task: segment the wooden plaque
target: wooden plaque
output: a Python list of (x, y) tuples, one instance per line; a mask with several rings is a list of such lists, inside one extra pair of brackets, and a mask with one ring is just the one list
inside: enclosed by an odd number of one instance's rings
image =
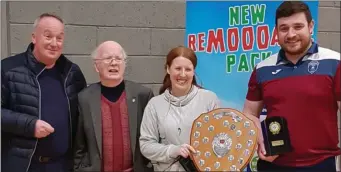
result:
[(250, 161), (257, 147), (257, 129), (253, 122), (243, 114), (235, 109), (225, 108), (220, 108), (200, 115), (193, 123), (190, 138), (190, 144), (198, 152), (190, 156), (198, 171), (242, 171)]

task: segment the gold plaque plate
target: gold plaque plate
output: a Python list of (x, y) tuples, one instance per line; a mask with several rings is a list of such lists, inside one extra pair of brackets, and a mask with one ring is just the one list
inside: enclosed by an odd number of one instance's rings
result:
[(190, 157), (199, 171), (242, 171), (250, 161), (254, 153), (257, 146), (257, 134), (258, 130), (252, 121), (242, 113), (234, 109), (226, 108), (220, 108), (200, 115), (193, 123), (190, 138), (190, 144), (198, 152)]

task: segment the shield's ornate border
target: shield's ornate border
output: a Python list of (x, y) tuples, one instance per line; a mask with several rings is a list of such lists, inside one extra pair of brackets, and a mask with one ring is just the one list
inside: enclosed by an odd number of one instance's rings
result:
[(231, 108), (219, 108), (202, 114), (194, 120), (191, 131), (190, 140), (190, 145), (194, 147), (198, 153), (190, 155), (198, 171), (242, 171), (252, 159), (257, 147), (257, 137), (258, 129), (251, 119), (239, 111)]

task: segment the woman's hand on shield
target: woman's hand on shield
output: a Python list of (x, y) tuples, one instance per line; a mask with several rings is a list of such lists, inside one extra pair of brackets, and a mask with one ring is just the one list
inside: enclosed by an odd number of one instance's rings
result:
[(195, 149), (191, 146), (187, 144), (184, 144), (179, 147), (179, 152), (178, 152), (180, 156), (181, 156), (185, 158), (187, 158), (191, 153), (195, 154), (196, 153)]

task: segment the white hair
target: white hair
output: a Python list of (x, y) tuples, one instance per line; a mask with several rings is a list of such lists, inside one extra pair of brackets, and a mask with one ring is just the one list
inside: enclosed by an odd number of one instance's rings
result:
[[(92, 51), (91, 56), (92, 60), (96, 59), (97, 55), (98, 57), (98, 52), (99, 46), (97, 47)], [(125, 50), (123, 50), (125, 49), (121, 47), (121, 51), (123, 59), (127, 60), (127, 55)]]
[(40, 18), (36, 18), (38, 19), (35, 19), (33, 26), (33, 32), (35, 30), (40, 20)]
[(98, 47), (97, 47), (92, 51), (91, 56), (91, 57), (93, 60), (96, 59), (98, 52)]

